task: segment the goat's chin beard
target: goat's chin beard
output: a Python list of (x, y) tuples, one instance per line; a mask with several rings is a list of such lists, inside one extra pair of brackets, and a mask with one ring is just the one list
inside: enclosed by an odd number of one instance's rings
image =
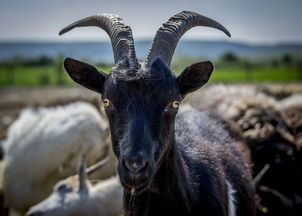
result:
[(148, 190), (149, 189), (149, 185), (151, 184), (148, 183), (146, 184), (136, 188), (132, 188), (127, 186), (124, 186), (125, 192), (131, 195), (138, 195)]

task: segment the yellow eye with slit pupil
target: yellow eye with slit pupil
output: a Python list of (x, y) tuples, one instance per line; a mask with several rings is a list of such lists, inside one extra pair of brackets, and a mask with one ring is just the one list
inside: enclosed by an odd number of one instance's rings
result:
[(110, 101), (108, 99), (104, 99), (103, 101), (103, 105), (106, 107), (110, 106)]
[(179, 101), (175, 101), (171, 104), (174, 109), (175, 109), (179, 108), (180, 104), (180, 102)]

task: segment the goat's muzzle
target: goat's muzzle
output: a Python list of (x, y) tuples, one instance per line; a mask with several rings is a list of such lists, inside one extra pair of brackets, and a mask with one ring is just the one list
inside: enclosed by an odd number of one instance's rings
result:
[(123, 156), (119, 163), (118, 170), (122, 184), (126, 189), (133, 190), (133, 188), (136, 192), (143, 191), (148, 187), (151, 181), (153, 174), (154, 170), (151, 162), (146, 155), (138, 154), (134, 155)]

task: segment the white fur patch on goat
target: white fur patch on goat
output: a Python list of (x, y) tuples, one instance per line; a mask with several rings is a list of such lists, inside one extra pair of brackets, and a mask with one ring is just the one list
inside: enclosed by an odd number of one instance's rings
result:
[(228, 216), (236, 216), (236, 202), (235, 195), (236, 191), (235, 190), (229, 181), (226, 180), (227, 189), (228, 205)]

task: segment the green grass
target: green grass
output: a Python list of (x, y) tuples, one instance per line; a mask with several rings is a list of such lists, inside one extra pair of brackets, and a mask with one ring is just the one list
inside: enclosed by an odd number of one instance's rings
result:
[[(240, 67), (223, 67), (215, 69), (210, 79), (210, 83), (215, 83), (220, 82), (227, 83), (250, 82), (293, 82), (302, 81), (302, 72), (298, 73), (297, 69), (293, 68), (281, 67), (264, 67), (258, 67), (252, 68), (248, 74), (246, 73), (244, 68)], [(63, 84), (72, 84), (72, 81), (64, 71), (64, 69), (53, 66), (39, 66), (33, 67), (15, 66), (10, 68), (0, 67), (0, 85), (2, 86), (10, 84), (15, 85), (23, 85), (27, 86), (40, 85), (54, 85), (58, 83), (58, 70), (60, 70), (62, 76)], [(178, 74), (180, 73), (183, 67), (181, 66), (174, 66), (174, 71)], [(110, 67), (106, 67), (101, 70), (108, 73), (111, 69)], [(12, 73), (14, 77), (13, 82), (9, 82)]]
[(255, 68), (251, 70), (247, 73), (244, 68), (240, 68), (236, 67), (237, 68), (219, 68), (215, 70), (211, 78), (210, 82), (214, 83), (217, 82), (233, 83), (242, 82), (294, 82), (301, 81), (301, 77), (299, 77), (298, 71), (294, 68), (279, 67), (277, 68), (267, 67), (263, 67)]
[(48, 76), (49, 82), (49, 84), (54, 84), (56, 81), (56, 72), (53, 67), (47, 66), (43, 67), (24, 67), (4, 68), (0, 68), (0, 84), (4, 84), (8, 83), (10, 78), (8, 73), (12, 73), (14, 78), (13, 79), (13, 84), (20, 85), (36, 85), (40, 83), (43, 83), (43, 76)]
[[(53, 66), (34, 66), (26, 67), (18, 66), (16, 67), (10, 68), (0, 67), (0, 84), (1, 86), (10, 84), (15, 85), (23, 85), (27, 86), (40, 85), (54, 85), (58, 83), (58, 70), (60, 70), (62, 77), (63, 84), (73, 84), (73, 82), (69, 76), (65, 73), (63, 69), (59, 69)], [(108, 67), (106, 69), (102, 68), (104, 72), (108, 72), (112, 69)], [(13, 75), (13, 82), (10, 82), (10, 77), (12, 73)]]

